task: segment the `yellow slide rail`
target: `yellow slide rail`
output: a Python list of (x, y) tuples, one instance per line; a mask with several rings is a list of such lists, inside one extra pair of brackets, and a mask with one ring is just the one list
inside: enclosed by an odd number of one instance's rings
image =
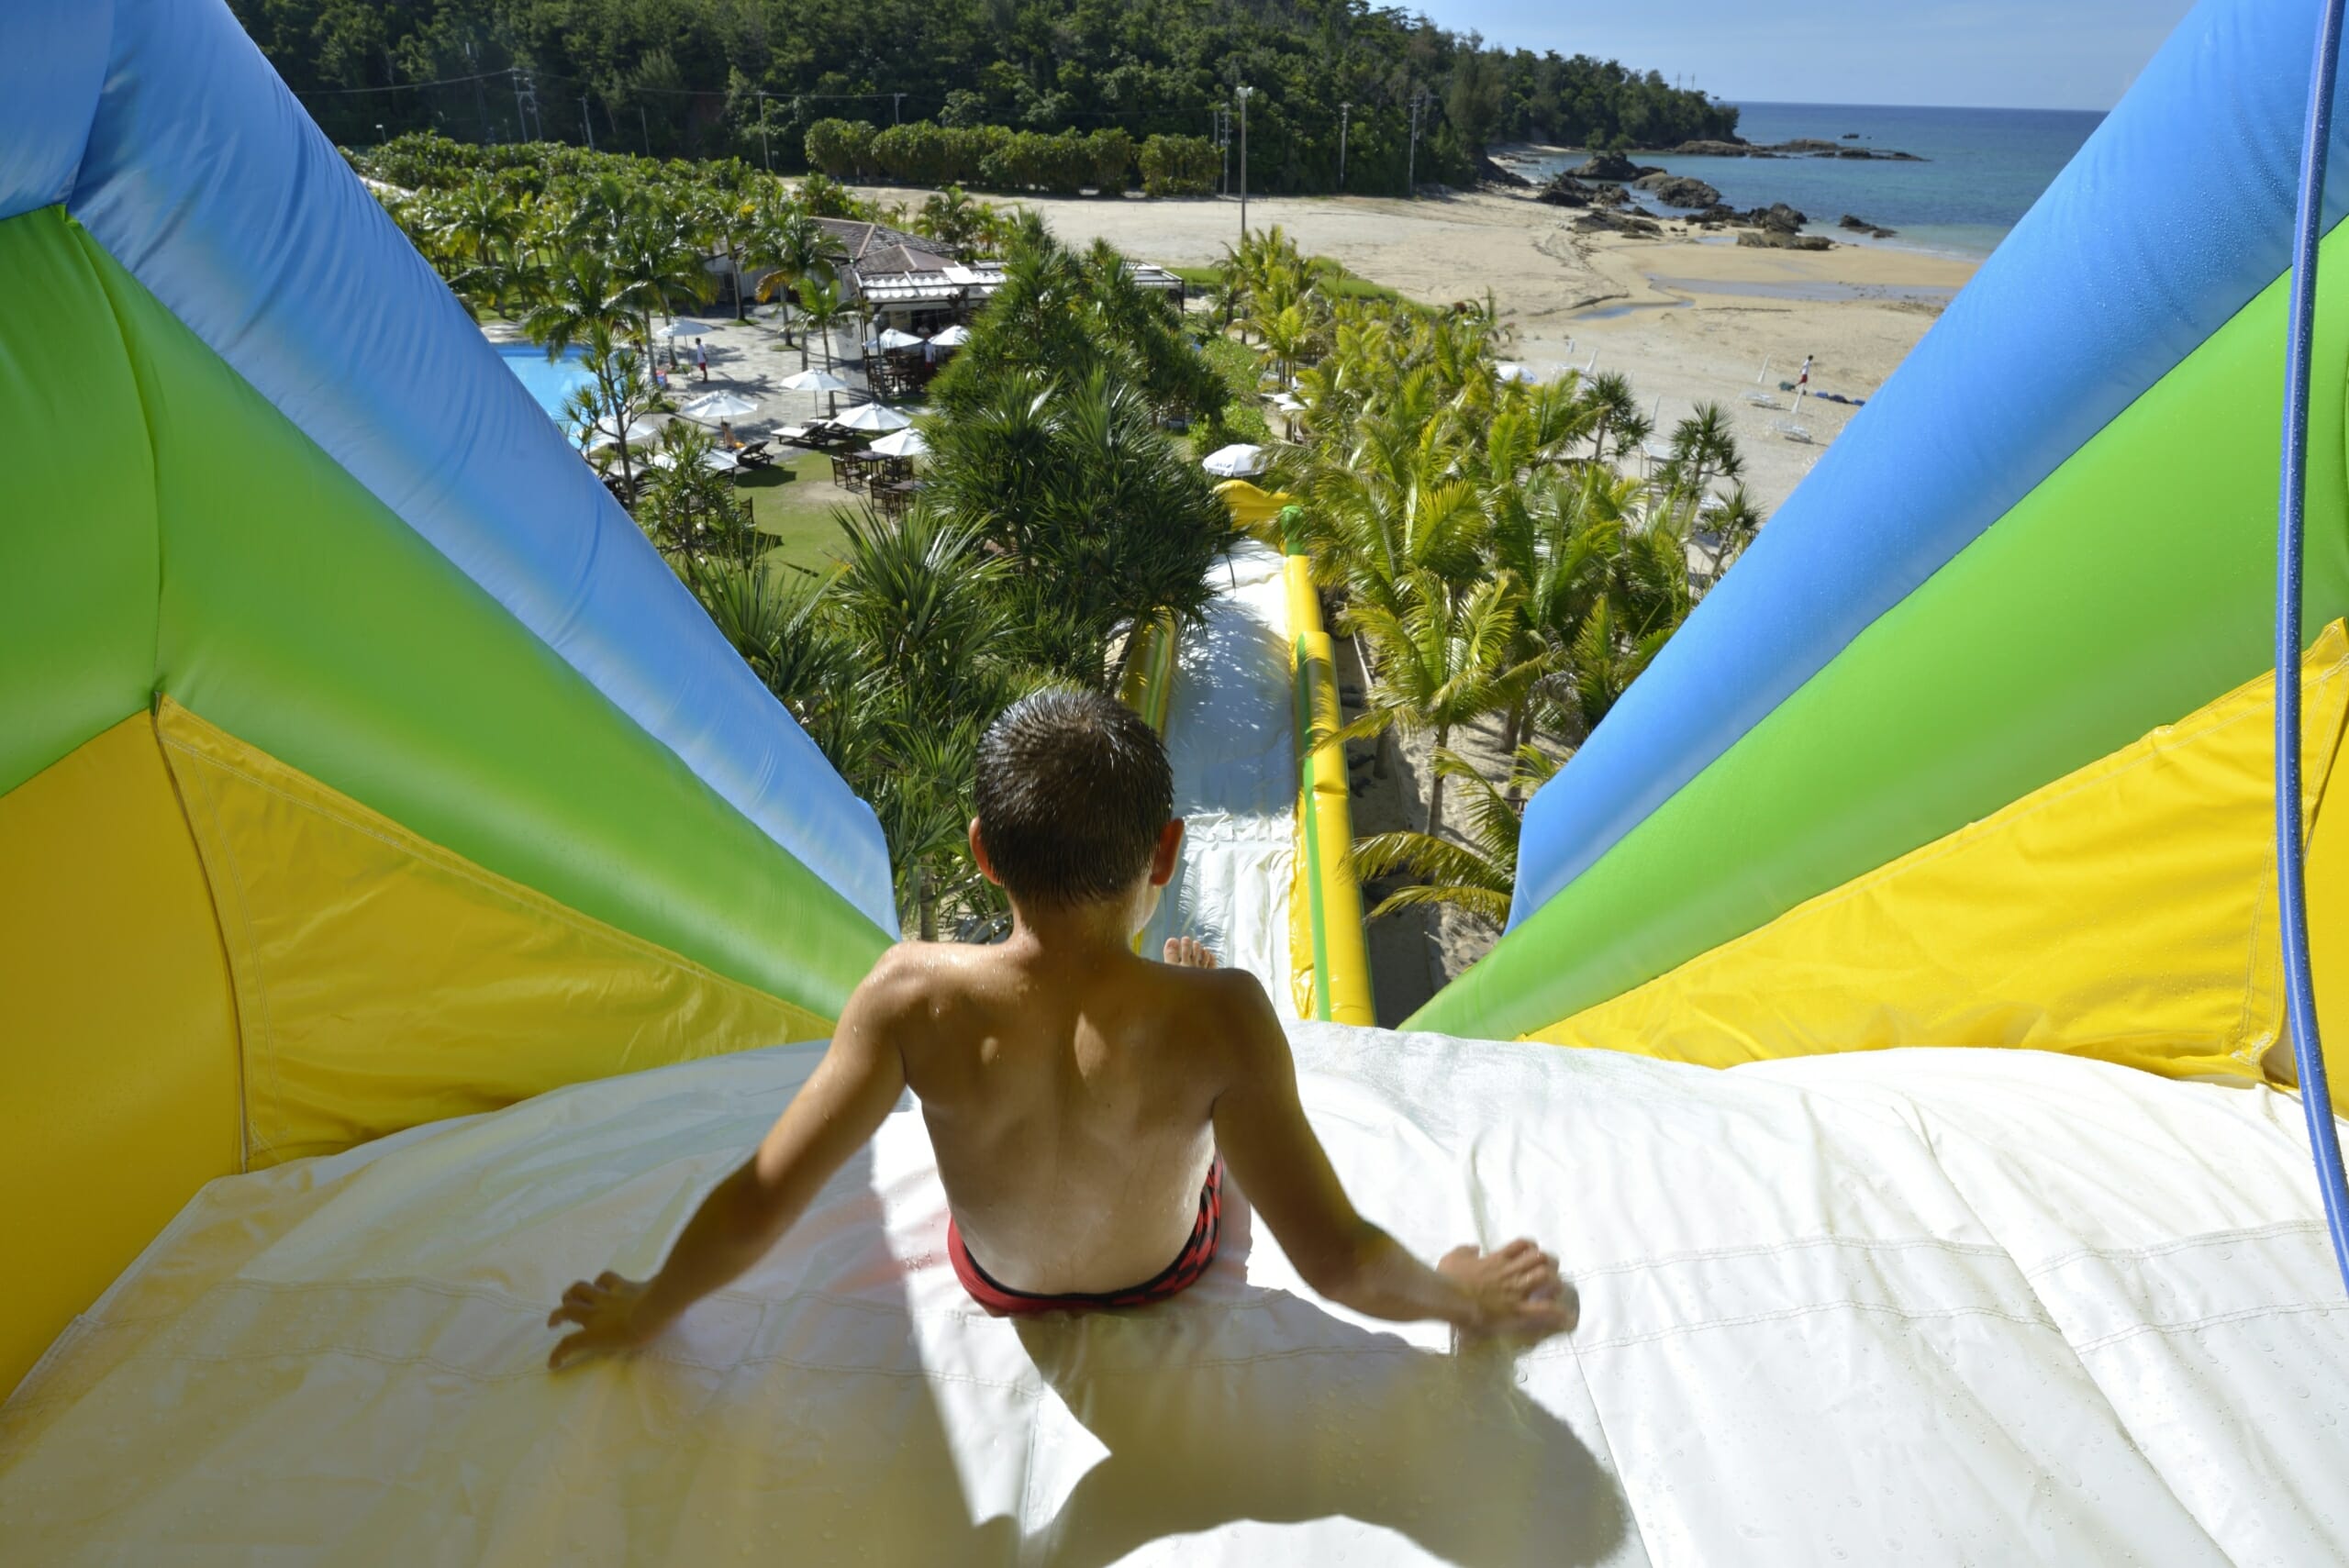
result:
[(1295, 889), (1291, 900), (1292, 959), (1297, 1011), (1305, 1018), (1365, 1026), (1375, 1024), (1359, 885), (1353, 873), (1350, 851), (1353, 841), (1347, 764), (1342, 746), (1330, 738), (1341, 724), (1332, 644), (1321, 620), (1319, 597), (1310, 579), (1310, 560), (1292, 548), (1284, 563), (1292, 646), (1297, 749), (1300, 763)]

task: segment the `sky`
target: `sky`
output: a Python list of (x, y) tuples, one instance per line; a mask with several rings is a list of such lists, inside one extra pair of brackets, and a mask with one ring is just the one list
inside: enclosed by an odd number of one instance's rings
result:
[(1731, 101), (2109, 109), (2194, 0), (1420, 0), (1427, 15), (1446, 28), (1480, 31), (1491, 44), (1607, 57), (1676, 77)]

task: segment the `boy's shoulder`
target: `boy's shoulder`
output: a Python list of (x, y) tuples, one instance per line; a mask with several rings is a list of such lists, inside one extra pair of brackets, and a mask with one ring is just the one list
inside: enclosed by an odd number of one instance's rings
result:
[(979, 974), (994, 967), (986, 962), (987, 948), (969, 944), (905, 940), (893, 945), (881, 955), (858, 988), (870, 1005), (885, 1012), (918, 1010), (967, 987)]

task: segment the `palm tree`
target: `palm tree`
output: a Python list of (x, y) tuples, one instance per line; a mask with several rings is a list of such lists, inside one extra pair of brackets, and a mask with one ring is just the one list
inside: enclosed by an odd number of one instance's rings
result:
[(576, 250), (569, 253), (546, 277), (543, 290), (523, 321), (524, 333), (545, 348), (551, 360), (558, 358), (572, 343), (585, 339), (600, 328), (607, 337), (629, 319), (629, 310), (622, 292), (624, 285), (615, 278), (600, 253), (591, 250)]
[(649, 219), (629, 223), (610, 244), (608, 253), (620, 301), (637, 316), (639, 342), (651, 349), (651, 316), (656, 311), (667, 314), (674, 306), (685, 303), (705, 304), (716, 296), (715, 280), (707, 269), (705, 252), (687, 241), (674, 221)]
[[(1346, 613), (1349, 623), (1367, 642), (1373, 666), (1362, 716), (1335, 733), (1341, 741), (1376, 737), (1394, 728), (1408, 733), (1431, 731), (1436, 748), (1447, 748), (1453, 728), (1504, 707), (1513, 697), (1515, 684), (1531, 673), (1508, 662), (1518, 627), (1521, 587), (1507, 573), (1461, 589), (1430, 570), (1415, 570), (1399, 583), (1397, 608), (1364, 600), (1353, 602)], [(1439, 772), (1431, 782), (1427, 833), (1440, 836), (1445, 778)]]
[(1638, 412), (1637, 398), (1627, 377), (1617, 372), (1600, 372), (1589, 380), (1584, 395), (1595, 414), (1589, 428), (1593, 442), (1591, 462), (1604, 463), (1607, 460), (1610, 436), (1619, 453), (1644, 437), (1646, 421)]
[(591, 324), (584, 334), (585, 351), (582, 362), (592, 379), (576, 388), (566, 398), (563, 410), (565, 422), (580, 431), (591, 447), (597, 433), (609, 434), (618, 445), (618, 459), (626, 493), (634, 497), (633, 459), (627, 432), (640, 417), (662, 406), (647, 372), (644, 360), (633, 348), (619, 340), (609, 324), (599, 322)]
[(1675, 425), (1670, 442), (1670, 454), (1654, 475), (1659, 488), (1672, 500), (1698, 501), (1707, 494), (1707, 485), (1715, 478), (1739, 479), (1742, 472), (1742, 461), (1728, 413), (1718, 402), (1697, 405), (1690, 417)]
[[(802, 279), (796, 288), (800, 312), (808, 333), (820, 339), (827, 372), (834, 368), (833, 333), (841, 323), (854, 318), (854, 306), (842, 299), (835, 281), (810, 277)], [(802, 358), (805, 364), (806, 348), (803, 342)]]
[[(824, 253), (825, 233), (804, 208), (785, 202), (763, 208), (747, 246), (745, 259), (750, 266), (772, 269), (756, 290), (760, 300), (777, 299), (785, 311), (785, 343), (792, 341), (789, 313), (797, 289), (805, 279), (829, 273)], [(807, 368), (806, 344), (799, 343), (803, 371)]]
[(1506, 925), (1517, 873), (1522, 817), (1519, 800), (1553, 778), (1563, 763), (1531, 745), (1518, 748), (1505, 792), (1495, 787), (1472, 762), (1446, 748), (1434, 751), (1432, 765), (1437, 777), (1458, 782), (1464, 793), (1466, 820), (1461, 831), (1464, 843), (1405, 829), (1366, 837), (1354, 845), (1352, 862), (1357, 878), (1367, 881), (1400, 873), (1417, 880), (1386, 895), (1369, 914), (1372, 919), (1411, 906), (1451, 906), (1500, 931)]
[(1709, 575), (1716, 583), (1752, 541), (1765, 519), (1763, 511), (1742, 483), (1734, 485), (1726, 496), (1719, 497), (1719, 505), (1700, 516), (1700, 544), (1709, 534)]

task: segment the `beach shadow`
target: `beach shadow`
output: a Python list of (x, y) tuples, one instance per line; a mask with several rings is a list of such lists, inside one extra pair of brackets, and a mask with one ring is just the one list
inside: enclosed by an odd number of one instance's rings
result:
[[(1245, 1520), (1277, 1526), (1341, 1518), (1398, 1533), (1430, 1554), (1464, 1568), (1598, 1562), (1619, 1550), (1629, 1530), (1629, 1509), (1615, 1484), (1568, 1426), (1519, 1391), (1509, 1350), (1488, 1344), (1447, 1356), (1350, 1324), (1291, 1293), (1274, 1291), (1246, 1306), (1254, 1356), (1193, 1366), (1160, 1365), (1117, 1353), (1114, 1337), (1141, 1326), (1109, 1317), (1025, 1318), (1014, 1326), (1041, 1376), (1108, 1454), (1082, 1476), (1051, 1521), (1023, 1542), (1020, 1561), (1078, 1568), (1112, 1563), (1149, 1542)], [(1246, 1205), (1227, 1190), (1227, 1225), (1236, 1220), (1244, 1253)]]

